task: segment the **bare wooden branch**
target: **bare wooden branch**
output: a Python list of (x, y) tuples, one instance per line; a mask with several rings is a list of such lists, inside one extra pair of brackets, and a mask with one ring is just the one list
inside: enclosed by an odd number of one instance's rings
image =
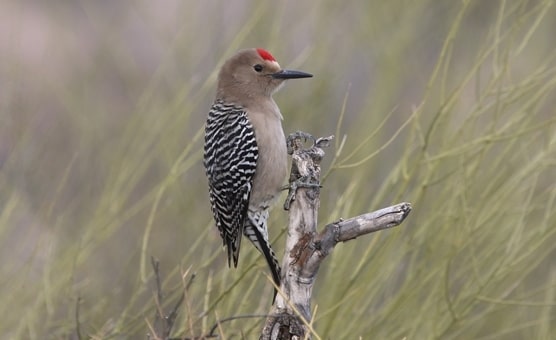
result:
[[(333, 136), (316, 139), (304, 132), (297, 132), (288, 137), (288, 151), (292, 156), (292, 168), (290, 178), (290, 190), (284, 208), (289, 211), (289, 222), (285, 252), (282, 264), (282, 278), (279, 293), (267, 319), (260, 338), (266, 340), (304, 339), (309, 338), (313, 332), (311, 326), (311, 299), (313, 287), (320, 264), (339, 242), (345, 242), (366, 234), (396, 226), (402, 223), (412, 209), (410, 203), (402, 203), (366, 214), (328, 224), (321, 233), (317, 233), (317, 214), (320, 202), (319, 198), (320, 188), (320, 163), (324, 155), (323, 148), (328, 146)], [(314, 141), (310, 148), (304, 148), (304, 142), (308, 140)]]

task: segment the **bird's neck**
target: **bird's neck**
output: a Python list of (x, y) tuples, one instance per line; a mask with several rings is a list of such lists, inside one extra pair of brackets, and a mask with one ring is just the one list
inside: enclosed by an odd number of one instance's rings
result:
[(279, 109), (277, 105), (272, 96), (242, 96), (241, 100), (238, 96), (228, 95), (226, 96), (217, 96), (217, 100), (220, 100), (226, 103), (229, 103), (242, 108), (249, 112), (254, 112), (266, 114), (270, 115), (282, 120), (283, 118)]

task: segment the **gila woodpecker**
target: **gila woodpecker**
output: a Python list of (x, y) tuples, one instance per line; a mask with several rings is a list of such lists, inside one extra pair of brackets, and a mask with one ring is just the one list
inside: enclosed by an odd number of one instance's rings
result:
[(281, 271), (279, 263), (269, 241), (267, 226), (270, 207), (279, 194), (287, 173), (287, 154), (285, 138), (281, 123), (282, 115), (272, 96), (289, 79), (313, 77), (305, 72), (282, 69), (273, 56), (266, 50), (259, 48), (240, 50), (223, 64), (218, 76), (216, 99), (209, 112), (205, 129), (204, 164), (209, 184), (209, 195), (212, 212), (224, 244), (227, 248), (229, 267), (233, 259), (234, 267), (237, 267), (242, 235), (245, 235), (264, 256), (270, 268), (274, 282), (280, 286)]

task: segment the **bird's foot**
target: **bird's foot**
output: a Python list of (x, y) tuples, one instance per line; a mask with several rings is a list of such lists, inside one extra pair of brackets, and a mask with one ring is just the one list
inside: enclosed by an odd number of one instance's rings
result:
[(282, 186), (282, 190), (289, 190), (287, 197), (284, 204), (284, 209), (289, 210), (291, 204), (295, 199), (295, 194), (299, 188), (322, 188), (321, 184), (316, 183), (312, 183), (308, 182), (309, 176), (304, 176), (306, 177), (301, 177), (296, 180), (291, 182), (283, 187)]

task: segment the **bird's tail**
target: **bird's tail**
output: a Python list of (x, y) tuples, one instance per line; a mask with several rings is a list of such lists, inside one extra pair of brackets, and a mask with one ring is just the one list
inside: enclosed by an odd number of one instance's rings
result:
[[(255, 212), (249, 211), (248, 216), (244, 230), (244, 234), (264, 256), (270, 269), (274, 283), (278, 286), (280, 286), (281, 276), (281, 270), (280, 265), (275, 253), (272, 248), (268, 239), (267, 219), (269, 214), (267, 209)], [(275, 288), (273, 302), (276, 296), (277, 291)]]

